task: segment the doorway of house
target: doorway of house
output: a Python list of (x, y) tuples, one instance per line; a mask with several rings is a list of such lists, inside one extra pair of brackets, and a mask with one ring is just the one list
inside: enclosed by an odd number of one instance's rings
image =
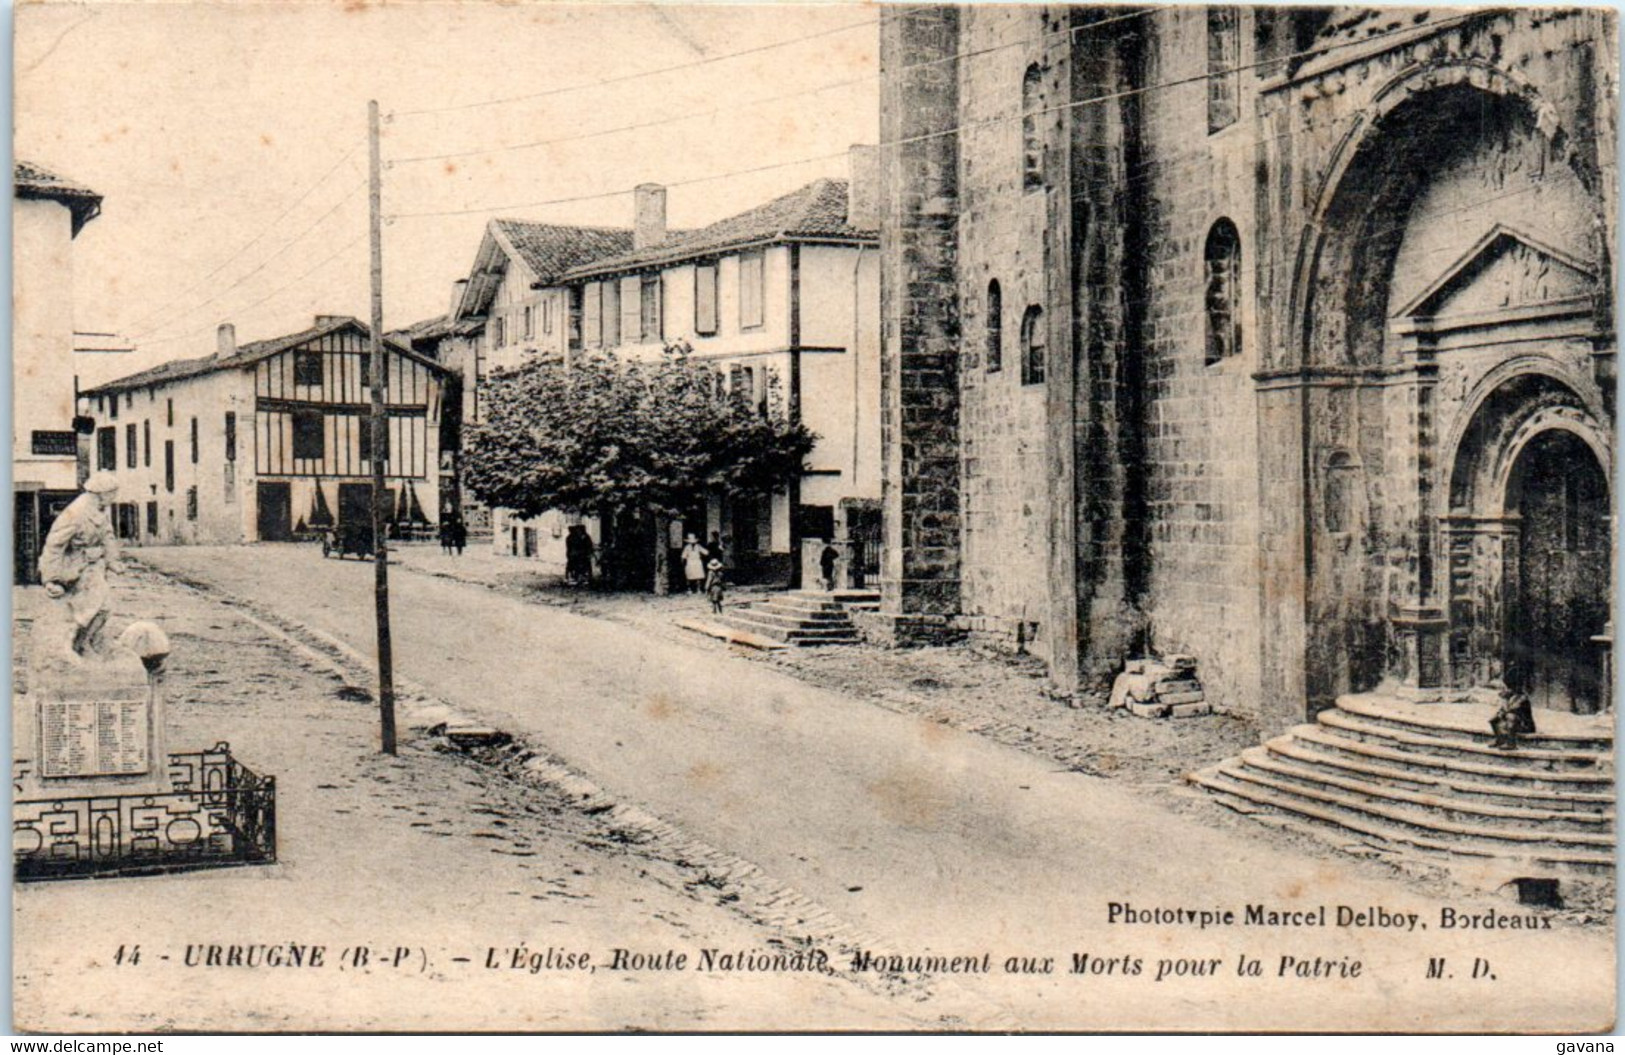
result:
[(256, 487), (258, 539), (263, 542), (277, 542), (292, 541), (292, 522), (291, 483), (285, 482), (259, 482)]
[(1519, 454), (1509, 477), (1507, 510), (1520, 519), (1515, 567), (1507, 578), (1506, 681), (1527, 693), (1535, 706), (1578, 713), (1595, 713), (1602, 704), (1603, 655), (1592, 637), (1602, 632), (1609, 617), (1610, 547), (1608, 482), (1592, 451), (1578, 436), (1564, 430), (1551, 430), (1534, 437)]

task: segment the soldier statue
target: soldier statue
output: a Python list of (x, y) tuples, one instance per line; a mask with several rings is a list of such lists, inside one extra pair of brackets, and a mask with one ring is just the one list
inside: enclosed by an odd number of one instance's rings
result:
[(103, 633), (111, 600), (107, 573), (120, 571), (118, 543), (108, 512), (119, 486), (112, 473), (97, 472), (86, 481), (83, 492), (55, 519), (45, 541), (38, 565), (47, 597), (64, 600), (74, 628), (68, 652), (75, 661), (91, 656), (101, 657), (104, 651)]

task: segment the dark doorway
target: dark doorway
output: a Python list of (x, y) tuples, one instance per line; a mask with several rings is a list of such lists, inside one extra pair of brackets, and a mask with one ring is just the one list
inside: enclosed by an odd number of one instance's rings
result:
[(1507, 569), (1506, 680), (1511, 687), (1527, 692), (1535, 706), (1578, 713), (1596, 713), (1602, 700), (1603, 646), (1590, 639), (1603, 632), (1609, 616), (1609, 502), (1607, 478), (1585, 442), (1567, 431), (1549, 431), (1534, 438), (1520, 454), (1509, 477), (1507, 511), (1520, 517), (1520, 529), (1515, 568)]
[(18, 584), (38, 584), (40, 580), (38, 562), (45, 538), (55, 520), (77, 496), (77, 492), (69, 491), (41, 490), (16, 492), (14, 503), (14, 582)]
[(259, 482), (257, 486), (258, 530), (258, 540), (264, 542), (283, 542), (292, 540), (292, 519), (291, 486), (288, 482)]

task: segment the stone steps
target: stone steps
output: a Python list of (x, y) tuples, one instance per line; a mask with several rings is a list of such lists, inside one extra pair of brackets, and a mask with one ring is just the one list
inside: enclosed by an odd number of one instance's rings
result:
[(1497, 761), (1515, 768), (1557, 772), (1587, 770), (1612, 773), (1612, 763), (1609, 757), (1592, 750), (1520, 746), (1517, 750), (1504, 750), (1489, 746), (1488, 739), (1481, 743), (1449, 730), (1443, 735), (1434, 735), (1397, 726), (1378, 723), (1366, 717), (1334, 708), (1323, 712), (1316, 718), (1320, 724), (1335, 729), (1344, 736), (1430, 758), (1445, 757), (1471, 762)]
[(1614, 836), (1612, 733), (1603, 723), (1554, 715), (1550, 730), (1507, 752), (1489, 746), (1488, 706), (1456, 706), (1439, 710), (1369, 695), (1348, 698), (1310, 723), (1187, 778), (1222, 802), (1243, 812), (1275, 814), (1307, 822), (1312, 830), (1341, 842), (1374, 842), (1395, 850), (1537, 874), (1611, 871)]
[[(1557, 811), (1580, 811), (1614, 806), (1612, 793), (1574, 790), (1550, 791), (1531, 786), (1513, 776), (1510, 782), (1499, 785), (1472, 779), (1471, 775), (1443, 773), (1432, 775), (1355, 756), (1332, 754), (1315, 750), (1302, 737), (1284, 736), (1266, 742), (1264, 749), (1271, 754), (1292, 761), (1306, 762), (1321, 769), (1339, 771), (1355, 778), (1387, 783), (1403, 788), (1422, 791), (1444, 790), (1471, 800), (1491, 804), (1536, 806)], [(1603, 779), (1598, 786), (1612, 786)]]
[(773, 595), (762, 601), (730, 609), (720, 620), (729, 627), (795, 646), (807, 646), (858, 643), (860, 636), (849, 615), (849, 609), (862, 607), (872, 602), (878, 608), (879, 594), (871, 591), (832, 591), (796, 590)]

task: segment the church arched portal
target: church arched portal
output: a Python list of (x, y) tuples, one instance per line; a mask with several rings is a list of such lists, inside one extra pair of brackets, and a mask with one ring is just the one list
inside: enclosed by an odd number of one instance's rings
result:
[(1509, 686), (1527, 692), (1536, 706), (1579, 713), (1595, 713), (1603, 701), (1603, 646), (1594, 641), (1609, 620), (1610, 548), (1609, 489), (1604, 470), (1586, 442), (1567, 429), (1548, 429), (1532, 437), (1517, 455), (1507, 479), (1505, 510), (1517, 530), (1516, 544), (1506, 548), (1509, 565), (1504, 581), (1504, 676)]

